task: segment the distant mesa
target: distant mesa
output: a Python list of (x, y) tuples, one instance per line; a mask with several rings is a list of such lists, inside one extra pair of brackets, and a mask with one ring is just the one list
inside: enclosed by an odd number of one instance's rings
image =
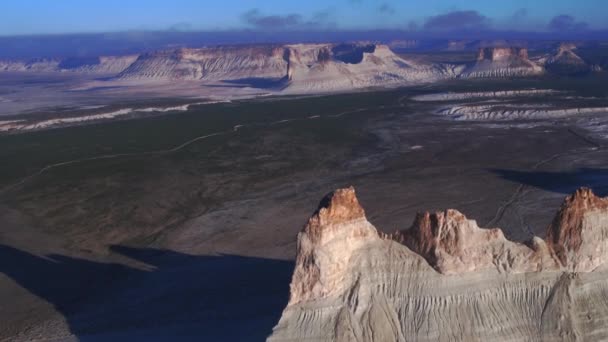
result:
[(601, 70), (600, 64), (590, 65), (575, 53), (576, 45), (569, 43), (562, 43), (552, 55), (530, 58), (527, 48), (514, 42), (500, 41), (448, 41), (443, 49), (449, 51), (478, 51), (476, 60), (452, 62), (428, 62), (421, 58), (408, 58), (393, 52), (426, 46), (441, 50), (442, 48), (415, 40), (393, 41), (387, 45), (369, 42), (330, 44), (271, 44), (224, 46), (193, 48), (178, 48), (148, 52), (139, 55), (60, 58), (0, 61), (0, 71), (21, 72), (65, 72), (107, 75), (109, 81), (128, 81), (129, 85), (147, 84), (151, 81), (169, 82), (180, 81), (184, 82), (195, 81), (214, 87), (231, 87), (261, 89), (289, 94), (298, 93), (323, 93), (368, 88), (382, 88), (436, 82), (447, 79), (464, 78), (506, 78), (535, 76), (548, 72), (558, 74), (572, 75)]
[(185, 80), (198, 80), (206, 82), (236, 82), (253, 78), (285, 82), (276, 86), (288, 92), (334, 91), (375, 86), (380, 87), (408, 84), (454, 77), (457, 72), (435, 66), (407, 61), (393, 53), (387, 46), (368, 43), (355, 43), (351, 44), (312, 44), (270, 45), (169, 50), (141, 55), (132, 65), (117, 76), (120, 79)]
[(125, 56), (105, 56), (81, 58), (65, 58), (61, 59), (45, 58), (40, 58), (25, 60), (0, 60), (0, 71), (17, 72), (67, 72), (109, 75), (115, 75), (123, 71), (137, 59), (138, 55), (127, 55)]
[(528, 60), (528, 52), (527, 48), (519, 47), (494, 47), (490, 48), (480, 48), (478, 56), (477, 61), (480, 62), (488, 60), (492, 62), (513, 61), (519, 60), (523, 61)]
[(523, 47), (505, 47), (500, 46), (496, 47), (483, 47), (479, 49), (477, 60), (475, 63), (466, 68), (460, 76), (463, 78), (492, 78), (515, 77), (521, 77), (537, 75), (544, 73), (544, 68), (529, 59), (528, 49)]

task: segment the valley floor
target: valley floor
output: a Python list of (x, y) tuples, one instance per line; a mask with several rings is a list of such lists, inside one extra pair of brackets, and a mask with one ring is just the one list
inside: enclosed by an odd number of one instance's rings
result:
[[(481, 227), (500, 226), (511, 240), (523, 241), (533, 234), (542, 235), (564, 197), (580, 186), (591, 186), (599, 196), (608, 194), (608, 152), (602, 128), (588, 123), (603, 119), (598, 113), (552, 120), (462, 121), (438, 114), (445, 102), (415, 100), (415, 96), (433, 93), (541, 88), (555, 89), (561, 85), (523, 81), (495, 83), (481, 82), (307, 98), (238, 101), (197, 106), (183, 113), (13, 135), (0, 136), (0, 158), (6, 162), (0, 172), (0, 317), (0, 340), (88, 341), (145, 339), (149, 341), (232, 340), (264, 340), (270, 333), (287, 301), (297, 234), (324, 194), (336, 188), (354, 185), (370, 222), (387, 232), (409, 227), (417, 211), (454, 208), (477, 220)], [(556, 89), (575, 92), (587, 91), (578, 83), (575, 89)]]

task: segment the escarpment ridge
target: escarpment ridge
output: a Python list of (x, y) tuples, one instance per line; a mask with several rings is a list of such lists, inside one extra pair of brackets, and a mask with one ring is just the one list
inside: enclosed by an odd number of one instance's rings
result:
[(352, 44), (299, 44), (226, 47), (167, 50), (142, 55), (131, 65), (116, 77), (120, 79), (153, 80), (198, 80), (204, 82), (224, 82), (257, 88), (265, 88), (296, 92), (327, 91), (375, 86), (385, 86), (423, 82), (455, 77), (456, 73), (455, 67), (416, 63), (402, 58), (393, 53), (385, 44), (354, 43)]
[(608, 199), (598, 197), (589, 188), (580, 188), (573, 194), (567, 197), (547, 230), (546, 239), (535, 237), (525, 243), (514, 242), (507, 239), (500, 228), (480, 228), (474, 220), (467, 219), (465, 215), (454, 209), (431, 213), (427, 212), (417, 214), (411, 227), (391, 234), (382, 234), (369, 227), (364, 212), (355, 195), (355, 191), (353, 187), (337, 190), (326, 196), (316, 213), (312, 216), (300, 235), (312, 242), (316, 242), (334, 239), (340, 229), (349, 229), (350, 236), (360, 238), (375, 235), (384, 239), (391, 239), (402, 244), (425, 259), (434, 268), (440, 273), (447, 274), (467, 272), (490, 268), (503, 272), (529, 272), (565, 268), (583, 272), (590, 272), (600, 265), (608, 261), (608, 255), (603, 247), (608, 241)]
[[(390, 234), (379, 233), (367, 220), (352, 187), (337, 190), (326, 196), (298, 236), (298, 250), (289, 303), (268, 341), (311, 339), (315, 340), (362, 341), (383, 340), (392, 341), (416, 340), (421, 341), (444, 340), (550, 340), (570, 336), (569, 340), (591, 336), (608, 338), (608, 330), (603, 322), (608, 318), (608, 307), (602, 304), (608, 287), (608, 273), (603, 266), (608, 260), (608, 200), (596, 196), (590, 189), (582, 188), (567, 197), (549, 227), (545, 239), (535, 237), (524, 243), (507, 240), (500, 228), (484, 229), (458, 211), (451, 209), (434, 213), (427, 212), (418, 214), (410, 228)], [(592, 318), (585, 316), (585, 312), (593, 312)], [(556, 326), (556, 318), (563, 322)]]

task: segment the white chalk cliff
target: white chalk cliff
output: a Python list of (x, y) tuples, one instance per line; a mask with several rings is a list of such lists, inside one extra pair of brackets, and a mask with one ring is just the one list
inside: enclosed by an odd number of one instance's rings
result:
[(137, 59), (138, 55), (127, 55), (123, 56), (102, 56), (90, 58), (67, 58), (45, 59), (15, 60), (0, 60), (0, 71), (15, 72), (42, 72), (46, 73), (55, 72), (67, 72), (112, 75), (118, 74), (127, 68)]
[[(533, 76), (544, 73), (544, 67), (529, 59), (526, 48), (498, 47), (480, 49), (477, 61), (470, 64), (428, 63), (412, 60), (396, 54), (386, 45), (367, 43), (343, 44), (277, 44), (226, 46), (195, 48), (180, 48), (150, 52), (139, 55), (21, 60), (0, 60), (0, 71), (25, 72), (68, 72), (112, 75), (111, 81), (125, 81), (129, 84), (145, 84), (156, 81), (172, 83), (194, 81), (220, 89), (227, 86), (265, 89), (288, 94), (305, 93), (323, 93), (368, 88), (382, 88), (434, 82), (456, 78), (492, 78)], [(555, 65), (576, 55), (564, 48), (561, 57), (555, 57)]]
[(181, 49), (156, 52), (143, 55), (117, 77), (121, 79), (156, 80), (197, 80), (209, 82), (220, 81), (256, 87), (266, 87), (278, 89), (284, 89), (288, 92), (305, 92), (345, 90), (364, 87), (400, 85), (455, 77), (459, 71), (458, 67), (420, 64), (405, 60), (395, 54), (386, 45), (364, 44), (296, 44), (294, 45), (276, 45), (242, 46), (190, 49)]
[(608, 340), (608, 272), (605, 267), (608, 257), (608, 200), (596, 197), (589, 189), (581, 189), (567, 198), (547, 231), (546, 240), (536, 237), (525, 244), (507, 240), (500, 229), (484, 229), (455, 210), (418, 214), (411, 228), (388, 235), (379, 232), (368, 222), (352, 188), (337, 190), (325, 198), (318, 209), (298, 236), (298, 249), (289, 302), (268, 341), (545, 341)]

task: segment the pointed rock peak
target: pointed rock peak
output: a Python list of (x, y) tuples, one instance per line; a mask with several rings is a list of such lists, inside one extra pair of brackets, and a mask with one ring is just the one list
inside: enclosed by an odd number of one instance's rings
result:
[(449, 231), (455, 231), (460, 230), (467, 225), (467, 218), (457, 210), (449, 209), (443, 212), (438, 212), (432, 213), (430, 212), (418, 213), (415, 218), (412, 226), (408, 232), (407, 236), (404, 240), (409, 247), (423, 256), (432, 256), (441, 243), (446, 242), (441, 240), (453, 238), (454, 234), (449, 234)]
[(460, 227), (466, 226), (467, 221), (466, 217), (461, 213), (456, 210), (450, 210), (442, 212), (437, 212), (433, 213), (429, 212), (417, 213), (411, 228), (395, 235), (397, 241), (403, 243), (409, 248), (423, 257), (428, 261), (430, 265), (437, 269), (440, 262), (439, 252), (447, 245), (451, 245), (448, 249), (452, 250), (459, 249), (458, 244), (459, 237), (458, 231), (464, 230)]
[(335, 190), (324, 197), (318, 207), (310, 221), (320, 224), (318, 225), (327, 225), (338, 224), (357, 219), (365, 218), (365, 214), (364, 210), (359, 203), (355, 193), (355, 189), (352, 187)]
[[(608, 210), (608, 199), (601, 198), (597, 196), (588, 188), (580, 188), (576, 192), (565, 199), (561, 207), (548, 228), (546, 240), (548, 244), (553, 250), (564, 267), (569, 264), (568, 256), (569, 252), (578, 252), (584, 242), (583, 236), (585, 227), (585, 216), (593, 211), (602, 210)], [(591, 231), (598, 227), (588, 226)], [(600, 240), (603, 236), (597, 236)], [(586, 241), (590, 243), (593, 241)]]
[(498, 237), (503, 237), (501, 231), (496, 229), (482, 231), (477, 226), (474, 221), (469, 221), (465, 215), (454, 209), (449, 209), (442, 212), (437, 212), (433, 213), (427, 212), (417, 214), (413, 224), (408, 233), (405, 241), (408, 246), (422, 255), (434, 254), (439, 249), (444, 249), (452, 252), (462, 249), (464, 245), (468, 242), (466, 238), (469, 234), (472, 234), (479, 230), (481, 233)]
[(567, 197), (565, 202), (568, 203), (587, 203), (591, 201), (592, 202), (601, 202), (601, 198), (595, 195), (591, 189), (585, 187), (581, 187), (575, 191), (575, 193)]
[(526, 246), (507, 240), (501, 230), (497, 228), (489, 229), (481, 229), (474, 220), (467, 219), (465, 215), (454, 209), (449, 209), (442, 212), (431, 213), (427, 212), (418, 214), (411, 228), (396, 234), (397, 240), (426, 259), (429, 264), (439, 272), (443, 274), (455, 274), (480, 270), (496, 268), (499, 272), (524, 272), (537, 269), (540, 258), (531, 259), (535, 251)]
[(380, 240), (377, 230), (365, 218), (365, 214), (356, 197), (354, 187), (335, 190), (324, 197), (319, 206), (304, 228), (298, 235), (298, 248), (294, 273), (292, 280), (290, 303), (294, 303), (311, 298), (320, 298), (340, 290), (344, 283), (344, 276), (348, 271), (350, 259), (354, 252), (366, 245)]

